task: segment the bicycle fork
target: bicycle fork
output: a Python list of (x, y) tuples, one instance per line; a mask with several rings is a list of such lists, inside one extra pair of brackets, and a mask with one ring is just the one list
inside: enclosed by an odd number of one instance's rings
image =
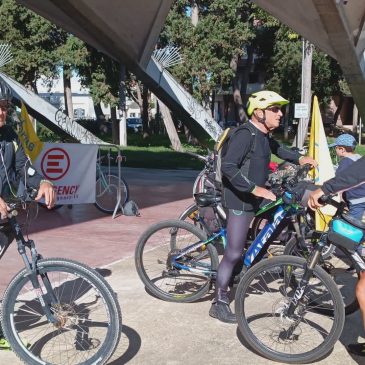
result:
[(321, 255), (322, 251), (326, 244), (325, 240), (326, 234), (318, 243), (310, 258), (305, 266), (303, 275), (298, 286), (297, 287), (291, 299), (288, 307), (285, 314), (289, 317), (293, 316), (299, 304), (307, 304), (309, 299), (307, 293), (309, 281), (313, 273), (315, 267), (321, 259)]
[[(27, 242), (21, 232), (19, 225), (12, 216), (9, 221), (16, 235), (17, 249), (23, 261), (29, 278), (33, 287), (35, 293), (49, 322), (57, 326), (61, 323), (58, 318), (54, 316), (50, 308), (58, 301), (53, 291), (53, 289), (46, 274), (41, 272), (38, 267), (37, 261), (42, 258), (40, 254), (37, 253), (33, 240), (28, 240)], [(48, 293), (44, 293), (38, 279), (38, 275), (40, 275), (47, 292)], [(28, 257), (26, 251), (26, 247), (30, 250), (31, 256), (31, 261)]]

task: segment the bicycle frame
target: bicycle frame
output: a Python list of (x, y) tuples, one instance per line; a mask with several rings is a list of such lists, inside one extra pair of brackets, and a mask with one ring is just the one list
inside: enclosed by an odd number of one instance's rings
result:
[[(245, 267), (248, 268), (252, 265), (257, 257), (270, 242), (270, 240), (273, 236), (281, 222), (289, 215), (299, 210), (300, 208), (298, 204), (294, 203), (285, 203), (281, 197), (274, 205), (270, 202), (270, 206), (278, 206), (272, 216), (272, 219), (268, 221), (260, 233), (252, 243), (243, 257), (243, 262)], [(215, 277), (216, 273), (208, 269), (200, 269), (188, 266), (182, 262), (178, 262), (179, 259), (184, 258), (184, 256), (198, 249), (202, 248), (202, 252), (204, 252), (204, 246), (213, 242), (218, 239), (222, 240), (224, 247), (226, 247), (227, 238), (226, 235), (226, 228), (221, 227), (219, 231), (215, 233), (206, 240), (197, 242), (183, 249), (177, 254), (171, 256), (171, 262), (174, 267), (181, 270), (185, 270), (198, 273), (209, 276)], [(205, 224), (203, 220), (201, 224)]]

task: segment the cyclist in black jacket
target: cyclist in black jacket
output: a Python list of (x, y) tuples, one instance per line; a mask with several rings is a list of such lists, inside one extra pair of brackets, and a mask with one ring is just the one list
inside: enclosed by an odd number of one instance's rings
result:
[[(317, 201), (323, 194), (335, 194), (349, 189), (365, 182), (365, 156), (356, 161), (347, 168), (339, 173), (336, 177), (325, 182), (322, 187), (312, 192), (309, 196), (308, 204), (310, 208), (315, 209), (319, 208), (322, 205)], [(357, 284), (356, 289), (356, 297), (357, 297), (362, 315), (364, 328), (365, 328), (365, 272), (360, 272), (360, 279)], [(352, 344), (348, 345), (348, 349), (350, 352), (360, 356), (365, 356), (365, 343), (360, 343), (356, 344)]]
[(0, 219), (6, 219), (8, 208), (4, 199), (8, 194), (13, 194), (12, 185), (20, 180), (28, 187), (34, 188), (38, 190), (38, 194), (35, 200), (39, 200), (43, 197), (48, 208), (53, 208), (55, 201), (55, 194), (52, 183), (41, 176), (35, 169), (26, 155), (18, 137), (14, 130), (10, 126), (6, 125), (7, 112), (12, 98), (12, 92), (5, 82), (0, 79)]
[(251, 118), (248, 125), (240, 127), (231, 135), (221, 164), (223, 191), (222, 204), (228, 210), (227, 227), (227, 239), (228, 243), (222, 260), (218, 268), (216, 284), (216, 295), (209, 313), (213, 317), (228, 323), (236, 323), (236, 318), (229, 308), (228, 287), (235, 264), (241, 259), (246, 242), (247, 234), (251, 221), (263, 198), (272, 200), (276, 200), (275, 194), (265, 188), (269, 171), (268, 167), (272, 153), (285, 160), (301, 164), (309, 163), (316, 166), (316, 162), (312, 158), (303, 156), (282, 146), (271, 137), (270, 133), (279, 126), (282, 115), (281, 107), (289, 102), (273, 91), (260, 91), (250, 96), (247, 107), (247, 113)]
[[(26, 155), (19, 139), (14, 130), (9, 125), (5, 125), (8, 111), (12, 97), (12, 92), (5, 82), (0, 79), (0, 219), (7, 219), (8, 207), (5, 198), (16, 194), (12, 187), (21, 181), (28, 187), (37, 189), (38, 193), (35, 199), (39, 200), (44, 196), (46, 205), (49, 209), (53, 207), (55, 202), (55, 194), (52, 183), (44, 179), (41, 175), (36, 172), (29, 159)], [(6, 232), (8, 232), (5, 228), (0, 230), (0, 248), (15, 237), (13, 237)], [(0, 349), (8, 349), (9, 345), (3, 335), (0, 326)], [(4, 227), (4, 222), (0, 222), (0, 226)]]

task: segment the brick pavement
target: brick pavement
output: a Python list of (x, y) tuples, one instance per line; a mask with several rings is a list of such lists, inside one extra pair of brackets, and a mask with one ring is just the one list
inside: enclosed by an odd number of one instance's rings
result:
[[(162, 219), (177, 217), (182, 210), (192, 202), (191, 195), (192, 183), (197, 172), (187, 171), (181, 172), (135, 169), (126, 169), (125, 174), (131, 188), (132, 199), (136, 200), (141, 209), (141, 218), (120, 216), (113, 220), (90, 205), (75, 206), (70, 210), (65, 207), (53, 212), (41, 211), (39, 218), (32, 224), (30, 237), (37, 241), (37, 247), (46, 256), (71, 257), (95, 267), (105, 266), (112, 271), (107, 279), (117, 293), (122, 308), (123, 318), (123, 331), (121, 343), (109, 364), (116, 365), (124, 364), (139, 365), (155, 364), (178, 365), (182, 364), (195, 365), (201, 364), (218, 365), (239, 365), (246, 364), (265, 365), (278, 364), (262, 358), (244, 347), (236, 326), (220, 323), (208, 316), (211, 294), (199, 302), (190, 304), (182, 304), (163, 302), (147, 294), (135, 270), (133, 256), (136, 241), (141, 232), (149, 225)], [(358, 312), (347, 318), (343, 334), (330, 355), (316, 364), (321, 365), (365, 365), (363, 358), (352, 358), (347, 352), (343, 344), (365, 338)], [(0, 289), (3, 290), (6, 283), (22, 264), (13, 246), (1, 263)], [(12, 352), (0, 352), (0, 364), (9, 363), (19, 365), (19, 361)]]

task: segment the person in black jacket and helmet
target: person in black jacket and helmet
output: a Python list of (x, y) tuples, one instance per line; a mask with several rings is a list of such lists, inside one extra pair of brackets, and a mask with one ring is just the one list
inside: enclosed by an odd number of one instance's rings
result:
[(284, 147), (271, 137), (271, 132), (279, 127), (280, 120), (283, 115), (281, 107), (289, 102), (278, 94), (272, 91), (265, 90), (252, 94), (249, 98), (247, 106), (247, 113), (251, 119), (248, 123), (236, 129), (227, 142), (226, 152), (222, 157), (221, 169), (223, 190), (222, 195), (222, 204), (228, 212), (227, 217), (227, 246), (222, 260), (218, 268), (216, 283), (216, 295), (209, 312), (210, 316), (226, 323), (236, 323), (236, 317), (231, 311), (229, 306), (228, 289), (234, 267), (241, 257), (245, 246), (248, 230), (253, 217), (263, 199), (276, 200), (275, 195), (264, 187), (269, 173), (268, 167), (272, 153), (285, 160), (300, 164), (310, 163), (316, 167), (317, 163), (311, 158), (301, 155), (297, 152)]

